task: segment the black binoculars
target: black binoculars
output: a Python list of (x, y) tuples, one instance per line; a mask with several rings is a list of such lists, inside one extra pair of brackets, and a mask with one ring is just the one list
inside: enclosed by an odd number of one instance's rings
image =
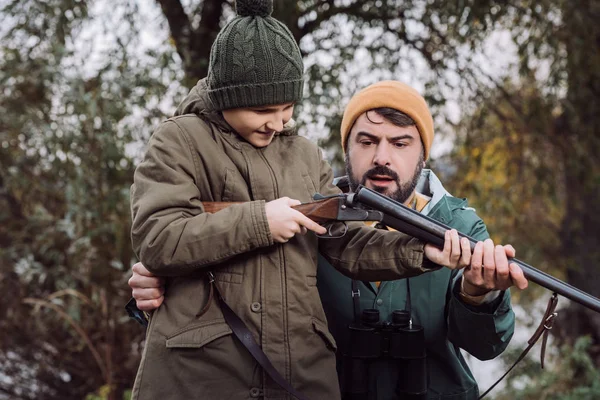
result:
[(419, 400), (427, 398), (427, 372), (424, 330), (422, 326), (411, 323), (411, 316), (409, 311), (403, 310), (395, 310), (392, 314), (392, 322), (380, 321), (379, 309), (364, 309), (362, 313), (360, 322), (349, 325), (350, 337), (349, 350), (344, 356), (344, 364), (342, 392), (344, 400), (363, 400), (367, 399), (369, 387), (369, 368), (372, 361), (380, 359), (387, 359), (396, 363), (399, 370), (396, 389), (396, 393), (399, 399)]

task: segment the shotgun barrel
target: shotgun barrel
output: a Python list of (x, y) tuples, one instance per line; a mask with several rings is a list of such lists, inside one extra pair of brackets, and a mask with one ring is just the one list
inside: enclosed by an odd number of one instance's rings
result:
[[(386, 225), (439, 247), (443, 247), (445, 231), (452, 228), (431, 218), (419, 213), (400, 203), (361, 185), (355, 193), (353, 201), (382, 212), (384, 216), (382, 222)], [(519, 265), (527, 279), (588, 308), (600, 313), (600, 299), (593, 296), (515, 258), (508, 260)], [(469, 239), (472, 251), (477, 241), (469, 236), (459, 232), (460, 236)]]

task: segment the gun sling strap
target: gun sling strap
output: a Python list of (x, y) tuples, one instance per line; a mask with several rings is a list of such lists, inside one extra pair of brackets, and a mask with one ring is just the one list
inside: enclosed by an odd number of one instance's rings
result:
[(216, 293), (225, 320), (231, 329), (233, 333), (244, 346), (263, 369), (271, 378), (275, 382), (282, 388), (299, 400), (307, 400), (309, 399), (294, 389), (288, 381), (278, 372), (262, 349), (256, 342), (252, 334), (242, 320), (238, 316), (228, 305), (223, 297), (213, 274), (209, 272), (209, 283)]
[(541, 336), (542, 338), (542, 343), (540, 355), (541, 368), (544, 368), (545, 351), (547, 342), (548, 333), (552, 329), (554, 321), (557, 316), (556, 308), (558, 303), (558, 298), (555, 292), (549, 300), (547, 307), (540, 324), (533, 335), (528, 341), (528, 345), (508, 370), (484, 393), (478, 397), (478, 400), (483, 398), (503, 380), (528, 353), (538, 341)]

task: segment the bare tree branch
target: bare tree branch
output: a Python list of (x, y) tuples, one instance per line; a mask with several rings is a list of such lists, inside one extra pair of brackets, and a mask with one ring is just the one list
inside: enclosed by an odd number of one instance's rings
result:
[(190, 39), (192, 32), (192, 28), (191, 23), (182, 5), (180, 0), (157, 0), (168, 23), (172, 38), (173, 38), (178, 53), (184, 62), (189, 59)]

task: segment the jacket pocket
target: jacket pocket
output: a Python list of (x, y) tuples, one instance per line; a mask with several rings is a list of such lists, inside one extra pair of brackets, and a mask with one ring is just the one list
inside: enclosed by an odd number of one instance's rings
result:
[(303, 172), (302, 175), (303, 180), (308, 193), (312, 201), (312, 197), (317, 191), (316, 187), (309, 175), (305, 172)]
[(323, 339), (328, 348), (335, 352), (337, 349), (337, 345), (335, 340), (328, 330), (325, 324), (314, 318), (313, 317), (312, 322), (313, 328), (318, 335)]
[(312, 287), (313, 287), (317, 285), (317, 276), (306, 276), (306, 282), (307, 286)]
[(217, 339), (231, 334), (232, 330), (224, 320), (220, 319), (189, 325), (182, 329), (167, 337), (166, 344), (166, 348), (200, 348)]
[(221, 201), (225, 202), (232, 201), (235, 192), (233, 189), (234, 185), (233, 180), (233, 173), (234, 173), (231, 169), (227, 168), (226, 167), (225, 172), (224, 183), (222, 192)]

